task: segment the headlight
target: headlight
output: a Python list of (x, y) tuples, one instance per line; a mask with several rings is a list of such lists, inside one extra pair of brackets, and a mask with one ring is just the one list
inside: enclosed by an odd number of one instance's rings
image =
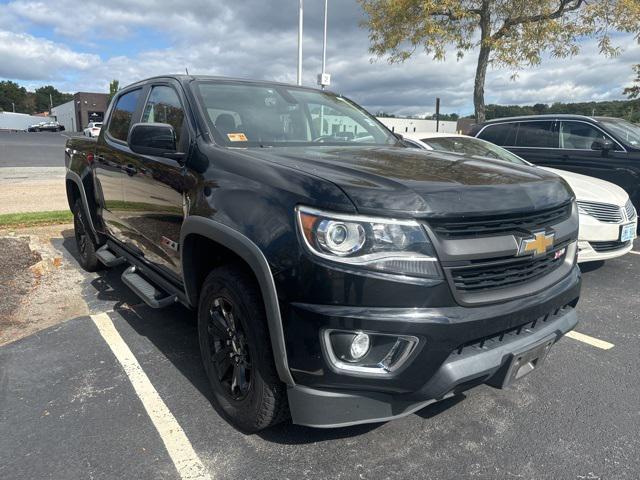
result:
[(309, 207), (299, 206), (297, 210), (298, 224), (306, 247), (312, 254), (328, 260), (381, 272), (428, 278), (440, 278), (440, 272), (432, 245), (421, 225), (412, 220), (398, 220), (383, 218), (377, 218), (320, 211)]

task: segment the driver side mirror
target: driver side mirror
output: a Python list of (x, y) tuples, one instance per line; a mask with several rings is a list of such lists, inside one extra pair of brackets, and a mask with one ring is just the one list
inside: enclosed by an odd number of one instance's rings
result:
[(605, 140), (597, 140), (592, 143), (591, 148), (593, 150), (598, 150), (603, 152), (604, 153), (608, 152), (614, 149), (614, 144), (611, 140), (607, 139)]
[(159, 156), (176, 160), (180, 162), (184, 158), (185, 154), (177, 152), (177, 142), (175, 130), (172, 125), (161, 123), (137, 123), (132, 126), (128, 139), (128, 145), (133, 152), (143, 155)]

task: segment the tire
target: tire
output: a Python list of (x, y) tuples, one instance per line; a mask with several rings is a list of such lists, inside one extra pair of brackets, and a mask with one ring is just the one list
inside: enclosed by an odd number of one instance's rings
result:
[(94, 272), (103, 269), (104, 265), (99, 261), (96, 255), (97, 245), (87, 230), (85, 216), (81, 200), (79, 199), (75, 202), (73, 210), (74, 229), (76, 244), (78, 251), (79, 262), (83, 269), (90, 272)]
[(285, 386), (279, 380), (273, 358), (263, 302), (255, 280), (249, 273), (237, 266), (224, 266), (215, 269), (208, 275), (201, 290), (198, 311), (198, 325), (200, 349), (205, 369), (213, 391), (213, 404), (217, 411), (234, 426), (245, 433), (254, 433), (281, 422), (289, 417)]

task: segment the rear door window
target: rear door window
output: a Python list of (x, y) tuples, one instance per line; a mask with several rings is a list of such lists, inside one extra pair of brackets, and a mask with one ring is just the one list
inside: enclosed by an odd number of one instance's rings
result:
[(514, 146), (533, 148), (559, 148), (558, 133), (554, 130), (554, 121), (531, 121), (529, 122), (520, 122), (517, 133), (516, 140)]
[(484, 128), (478, 136), (478, 138), (485, 140), (500, 146), (510, 146), (514, 145), (517, 128), (517, 123), (506, 123), (504, 124), (490, 125)]
[(115, 139), (125, 142), (127, 141), (129, 130), (134, 112), (135, 112), (141, 89), (137, 89), (126, 93), (118, 98), (117, 102), (110, 119), (108, 130), (109, 135)]

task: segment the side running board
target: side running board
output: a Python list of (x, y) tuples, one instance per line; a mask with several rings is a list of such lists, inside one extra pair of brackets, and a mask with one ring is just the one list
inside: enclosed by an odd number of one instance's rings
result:
[(109, 248), (107, 244), (105, 244), (96, 251), (96, 257), (107, 267), (113, 267), (118, 266), (126, 262), (126, 259), (123, 257), (117, 257)]
[(144, 301), (149, 306), (153, 308), (163, 308), (172, 305), (178, 301), (177, 295), (169, 295), (155, 287), (139, 274), (135, 266), (131, 266), (123, 272), (121, 278), (124, 284), (126, 285)]

